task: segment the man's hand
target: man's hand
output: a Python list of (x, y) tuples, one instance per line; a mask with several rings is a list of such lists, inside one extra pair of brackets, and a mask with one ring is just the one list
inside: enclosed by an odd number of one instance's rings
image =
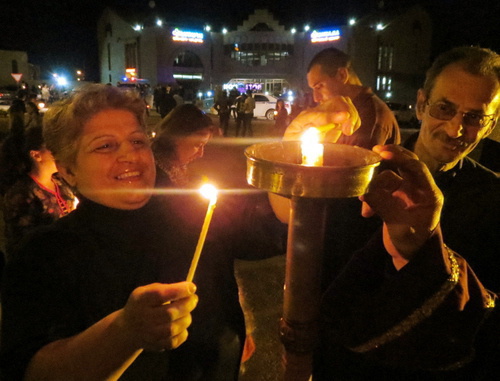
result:
[(186, 340), (188, 335), (187, 329), (192, 322), (190, 313), (196, 306), (198, 299), (195, 286), (190, 281), (172, 284), (163, 284), (157, 283), (139, 287), (133, 291), (120, 315), (120, 327), (135, 347), (141, 349), (157, 351), (176, 348)]
[(320, 130), (322, 134), (322, 142), (327, 143), (336, 143), (342, 134), (347, 135), (351, 135), (360, 127), (361, 123), (358, 112), (352, 103), (350, 99), (346, 97), (337, 96), (313, 108), (301, 112), (291, 123), (287, 128), (284, 134), (283, 140), (294, 141), (300, 140), (303, 133), (310, 127), (314, 127)]
[(366, 217), (376, 212), (384, 221), (384, 244), (387, 250), (393, 257), (394, 263), (398, 269), (408, 262), (411, 258), (424, 244), (428, 240), (439, 223), (443, 200), (443, 195), (435, 183), (430, 172), (423, 162), (419, 161), (415, 154), (399, 146), (390, 145), (386, 146), (376, 146), (372, 149), (393, 166), (393, 170), (386, 170), (375, 176), (370, 185), (368, 193), (359, 198), (364, 202), (362, 214)]

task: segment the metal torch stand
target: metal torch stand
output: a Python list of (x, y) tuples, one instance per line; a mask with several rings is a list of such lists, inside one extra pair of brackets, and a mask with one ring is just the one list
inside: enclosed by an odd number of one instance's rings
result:
[(326, 215), (326, 204), (324, 199), (293, 197), (291, 203), (290, 222), (288, 232), (288, 241), (286, 259), (286, 271), (284, 295), (283, 316), (280, 323), (280, 337), (285, 349), (284, 359), (284, 380), (289, 381), (308, 381), (312, 373), (312, 364), (313, 352), (318, 340), (318, 324), (321, 289), (321, 273)]
[(294, 141), (256, 144), (245, 149), (247, 159), (247, 182), (254, 186), (285, 197), (291, 197), (291, 211), (289, 222), (283, 314), (280, 327), (281, 339), (285, 348), (284, 361), (284, 381), (306, 381), (310, 379), (312, 372), (313, 353), (318, 342), (319, 322), (319, 310), (321, 295), (321, 274), (326, 218), (327, 199), (354, 197), (364, 194), (376, 168), (382, 159), (374, 152), (358, 147), (339, 144), (324, 144), (324, 164), (320, 166), (309, 166), (301, 165), (301, 143)]

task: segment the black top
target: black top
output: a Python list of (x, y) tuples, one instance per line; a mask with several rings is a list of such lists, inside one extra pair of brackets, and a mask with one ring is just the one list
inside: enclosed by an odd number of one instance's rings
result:
[[(390, 257), (385, 251), (380, 232), (364, 249), (357, 253), (325, 293), (322, 303), (322, 338), (315, 366), (315, 380), (362, 380), (373, 379), (396, 380), (463, 380), (488, 379), (499, 370), (500, 342), (498, 316), (493, 316), (492, 302), (496, 297), (485, 290), (462, 258), (444, 247), (435, 235), (414, 257), (400, 272), (395, 270)], [(481, 325), (485, 317), (489, 317), (486, 324)], [(478, 327), (482, 328), (480, 334), (476, 336)]]
[[(36, 231), (8, 265), (3, 290), (2, 365), (4, 376), (9, 380), (20, 380), (27, 364), (36, 351), (50, 342), (77, 334), (114, 311), (123, 308), (130, 294), (136, 287), (156, 282), (170, 283), (185, 280), (207, 207), (206, 202), (195, 202), (201, 198), (185, 195), (184, 203), (172, 198), (154, 198), (143, 208), (130, 211), (111, 209), (87, 200), (82, 200), (77, 210), (48, 227)], [(264, 241), (270, 232), (261, 237), (238, 230), (246, 224), (223, 214), (217, 206), (194, 280), (198, 288), (199, 304), (192, 314), (193, 319), (188, 340), (176, 350), (159, 353), (143, 352), (123, 375), (122, 380), (202, 380), (237, 379), (242, 346), (245, 334), (243, 313), (239, 304), (233, 264), (235, 258), (254, 253), (263, 256), (281, 254), (280, 249)]]

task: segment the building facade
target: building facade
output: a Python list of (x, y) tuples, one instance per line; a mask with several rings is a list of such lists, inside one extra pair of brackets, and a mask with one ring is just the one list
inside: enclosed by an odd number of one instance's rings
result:
[(0, 50), (0, 86), (18, 86), (20, 82), (27, 82), (31, 84), (39, 79), (39, 69), (37, 66), (33, 65), (28, 62), (28, 55), (26, 51), (8, 50)]
[(119, 10), (106, 9), (99, 20), (98, 33), (101, 82), (114, 84), (126, 81), (145, 81), (153, 86), (157, 84), (183, 87), (185, 96), (188, 100), (200, 91), (237, 87), (240, 92), (248, 89), (280, 96), (290, 90), (296, 93), (307, 91), (306, 73), (309, 62), (317, 52), (332, 46), (351, 54), (354, 68), (364, 85), (372, 87), (383, 99), (406, 103), (413, 103), (424, 74), (429, 64), (431, 47), (431, 23), (429, 15), (418, 5), (403, 12), (391, 13), (386, 11), (365, 16), (354, 23), (300, 31), (285, 27), (268, 10), (258, 9), (233, 30), (210, 31), (202, 25), (197, 28), (189, 28), (149, 16), (125, 15)]

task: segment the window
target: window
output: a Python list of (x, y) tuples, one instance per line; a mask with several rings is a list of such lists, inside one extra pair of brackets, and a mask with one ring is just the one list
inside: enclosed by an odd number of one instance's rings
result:
[(105, 33), (106, 37), (112, 37), (112, 27), (111, 23), (107, 23), (105, 26)]
[(224, 46), (224, 54), (234, 60), (248, 66), (265, 66), (274, 64), (274, 63), (286, 58), (293, 54), (293, 44), (287, 44), (275, 41), (269, 42), (247, 43), (232, 42)]
[(376, 85), (377, 91), (391, 91), (392, 87), (392, 78), (389, 76), (377, 76), (377, 81)]
[(12, 60), (12, 66), (11, 73), (19, 73), (18, 64), (17, 60)]
[(383, 71), (388, 71), (392, 70), (393, 62), (394, 49), (393, 46), (380, 44), (378, 47), (377, 65), (377, 69)]
[(174, 66), (177, 67), (181, 67), (198, 68), (203, 67), (203, 65), (198, 55), (188, 51), (183, 51), (185, 52), (181, 52), (175, 59), (174, 62)]
[(130, 68), (137, 68), (137, 43), (133, 42), (135, 43), (129, 43), (125, 44), (125, 67)]

